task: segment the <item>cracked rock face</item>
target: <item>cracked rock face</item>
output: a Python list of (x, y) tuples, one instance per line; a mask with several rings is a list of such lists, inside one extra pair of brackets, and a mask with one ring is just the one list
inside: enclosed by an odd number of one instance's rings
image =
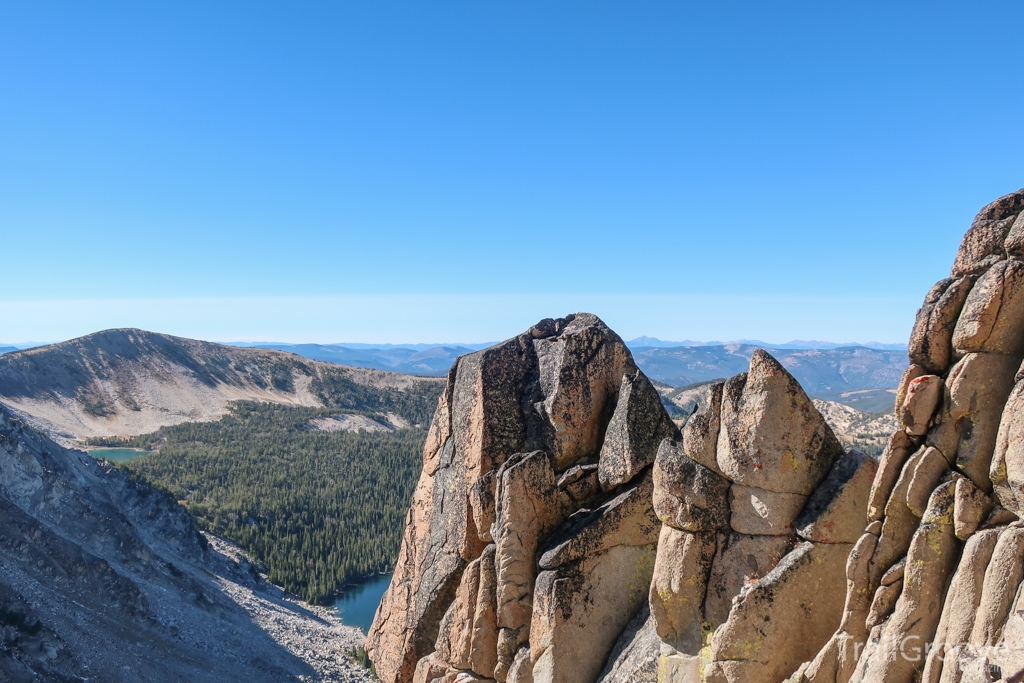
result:
[(677, 429), (662, 406), (659, 394), (649, 380), (638, 371), (631, 375), (624, 375), (615, 411), (608, 425), (599, 460), (599, 479), (603, 489), (610, 490), (629, 481), (641, 470), (653, 463), (660, 444), (663, 439), (672, 437)]
[(652, 464), (662, 438), (679, 436), (648, 379), (640, 373), (622, 340), (593, 315), (583, 313), (556, 320), (546, 319), (518, 337), (459, 359), (451, 370), (425, 445), (423, 472), (415, 492), (394, 577), (369, 632), (366, 647), (384, 683), (457, 678), (589, 682), (599, 674), (622, 631), (646, 602), (661, 523), (653, 512)]
[(723, 391), (721, 414), (721, 426), (717, 443), (717, 464), (725, 476), (735, 483), (778, 493), (810, 495), (843, 450), (838, 440), (798, 383), (781, 364), (766, 352), (759, 349), (752, 355), (749, 372), (734, 377), (726, 382)]
[[(847, 559), (867, 521), (867, 507), (877, 466), (874, 460), (857, 452), (844, 453), (833, 433), (793, 377), (770, 355), (760, 350), (752, 357), (749, 371), (726, 381), (722, 387), (718, 435), (709, 435), (701, 424), (702, 438), (679, 444), (666, 439), (655, 462), (655, 508), (664, 524), (649, 598), (652, 621), (663, 642), (657, 654), (660, 670), (673, 681), (779, 682), (815, 655), (841, 623), (845, 600)], [(716, 442), (717, 474), (696, 461), (706, 459), (708, 441)]]

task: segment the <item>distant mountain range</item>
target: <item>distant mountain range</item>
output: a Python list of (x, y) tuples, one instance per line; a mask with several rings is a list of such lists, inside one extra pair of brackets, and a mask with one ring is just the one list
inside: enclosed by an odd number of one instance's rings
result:
[[(454, 343), (376, 344), (360, 343), (300, 344), (266, 341), (253, 342), (223, 342), (224, 345), (248, 348), (258, 348), (288, 351), (312, 359), (370, 368), (384, 369), (423, 374), (442, 374), (448, 370), (436, 360), (450, 355), (453, 361), (459, 355), (479, 350), (494, 345), (497, 341), (478, 343)], [(666, 341), (647, 335), (625, 342), (629, 349), (745, 345), (769, 349), (785, 349), (800, 350), (860, 347), (881, 350), (906, 350), (906, 344), (888, 344), (876, 342), (856, 343), (840, 343), (812, 340), (795, 340), (781, 344), (774, 344), (758, 340), (710, 341)], [(18, 344), (0, 343), (0, 354), (48, 345), (42, 341)], [(397, 369), (404, 364), (412, 366), (423, 364), (419, 369)]]
[[(650, 337), (641, 337), (628, 342), (638, 365), (652, 379), (673, 387), (681, 387), (712, 379), (728, 377), (746, 370), (751, 355), (756, 348), (767, 348), (801, 383), (809, 394), (843, 403), (868, 412), (887, 410), (894, 399), (889, 391), (897, 386), (901, 374), (908, 364), (905, 347), (897, 345), (876, 345), (896, 348), (875, 348), (865, 345), (843, 345), (814, 341), (774, 345), (755, 342), (706, 343), (702, 342), (666, 342)], [(484, 344), (419, 345), (291, 344), (260, 342), (249, 346), (286, 351), (314, 360), (365, 368), (373, 368), (423, 376), (443, 376), (457, 357), (488, 346)]]
[(705, 342), (688, 340), (680, 341), (666, 341), (647, 336), (642, 336), (626, 342), (627, 346), (632, 350), (646, 347), (657, 348), (744, 345), (768, 349), (791, 349), (796, 350), (831, 349), (853, 347), (859, 347), (883, 350), (907, 350), (907, 344), (887, 344), (878, 342), (856, 343), (858, 342), (840, 343), (812, 340), (795, 340), (781, 344), (774, 344), (756, 340), (738, 340), (726, 342), (716, 341)]
[[(257, 343), (246, 348), (187, 339), (131, 329), (109, 330), (66, 342), (0, 354), (0, 400), (55, 437), (67, 442), (88, 437), (145, 433), (175, 422), (215, 419), (226, 412), (230, 402), (240, 400), (338, 408), (396, 415), (412, 425), (428, 421), (440, 385), (434, 377), (444, 376), (457, 357), (472, 352), (484, 344), (430, 346), (285, 344)], [(891, 409), (894, 390), (907, 363), (906, 351), (852, 347), (811, 349), (768, 348), (813, 397), (837, 401), (868, 413)], [(675, 400), (671, 389), (745, 372), (757, 344), (737, 344), (661, 347), (642, 345), (632, 349), (637, 365), (662, 387), (667, 400)]]
[[(830, 393), (839, 390), (825, 387), (840, 387), (844, 390), (894, 387), (905, 364), (905, 345), (870, 342), (866, 344), (845, 344), (817, 341), (792, 341), (785, 344), (771, 344), (755, 340), (743, 340), (730, 342), (666, 341), (644, 335), (626, 343), (637, 358), (638, 363), (651, 378), (676, 387), (718, 377), (731, 376), (745, 367), (754, 348), (766, 348), (774, 352), (801, 351), (836, 351), (821, 357), (810, 356), (798, 362), (826, 366), (841, 357), (856, 357), (858, 367), (876, 360), (880, 367), (899, 366), (894, 379), (891, 371), (882, 371), (886, 383), (866, 386), (859, 379), (852, 382), (841, 374), (826, 377), (817, 371), (810, 385), (798, 374), (799, 370), (790, 369), (806, 387), (814, 386)], [(229, 345), (286, 351), (309, 359), (357, 367), (379, 369), (415, 375), (444, 376), (457, 357), (490, 346), (494, 343), (409, 344), (405, 345), (341, 343), (331, 344), (293, 344), (273, 342), (242, 342)], [(883, 355), (857, 354), (856, 349), (891, 352)], [(680, 358), (703, 358), (696, 363), (681, 363)], [(693, 349), (713, 349), (705, 352), (698, 352)], [(780, 359), (791, 354), (779, 353)], [(813, 393), (820, 389), (807, 388)]]
[[(880, 350), (863, 347), (842, 347), (833, 349), (768, 349), (794, 376), (809, 394), (854, 405), (849, 399), (864, 400), (864, 391), (894, 389), (908, 363), (906, 351)], [(711, 346), (657, 348), (643, 347), (632, 350), (636, 362), (648, 377), (674, 387), (681, 387), (717, 378), (726, 378), (746, 370), (751, 356), (758, 346), (745, 344)], [(883, 397), (883, 402), (891, 405), (892, 397)], [(859, 409), (872, 411), (871, 407), (857, 405)]]
[(286, 351), (313, 360), (369, 369), (378, 369), (407, 374), (431, 376), (444, 376), (457, 357), (486, 347), (492, 344), (474, 344), (432, 345), (420, 344), (402, 346), (386, 344), (378, 345), (350, 344), (291, 344), (268, 342), (230, 344), (243, 347)]
[[(755, 341), (743, 341), (723, 343), (688, 341), (675, 342), (644, 336), (627, 342), (640, 368), (652, 379), (672, 387), (682, 387), (712, 379), (728, 377), (745, 370), (755, 348), (767, 348), (791, 372), (811, 395), (841, 402), (867, 412), (887, 409), (893, 400), (889, 390), (895, 388), (907, 363), (905, 346), (893, 344), (839, 344), (828, 342), (798, 340), (776, 345)], [(285, 351), (313, 361), (427, 377), (443, 377), (457, 357), (487, 347), (490, 343), (428, 344), (373, 344), (351, 343), (323, 344), (293, 344), (273, 342), (242, 342), (231, 344), (210, 344), (201, 356), (214, 348), (256, 351)], [(18, 350), (1, 344), (0, 353)]]

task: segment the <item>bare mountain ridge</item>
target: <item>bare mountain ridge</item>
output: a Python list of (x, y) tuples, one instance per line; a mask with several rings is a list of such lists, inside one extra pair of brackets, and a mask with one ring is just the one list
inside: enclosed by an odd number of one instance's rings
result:
[[(418, 423), (392, 399), (412, 389), (417, 396), (434, 385), (439, 392), (441, 380), (312, 360), (297, 353), (258, 347), (237, 347), (133, 329), (112, 329), (53, 345), (13, 352), (0, 357), (0, 401), (66, 445), (88, 437), (145, 434), (166, 425), (216, 419), (225, 414), (231, 401), (247, 400), (297, 406), (334, 406), (389, 415), (382, 424), (361, 416), (350, 419), (343, 413), (311, 428), (340, 429), (405, 427)], [(902, 353), (854, 347), (840, 349), (773, 351), (785, 367), (807, 386), (812, 394), (863, 409), (857, 418), (837, 420), (845, 411), (829, 410), (826, 417), (846, 444), (874, 452), (875, 429), (852, 429), (851, 425), (869, 422), (878, 416), (864, 415), (891, 407), (892, 394), (882, 388), (866, 407), (856, 402), (866, 387), (894, 386), (905, 363)], [(643, 348), (633, 351), (637, 365), (657, 378), (680, 380), (698, 378), (697, 385), (744, 369), (754, 346), (736, 344), (725, 346)], [(698, 386), (660, 392), (687, 414), (693, 411), (689, 394), (699, 394)], [(309, 353), (309, 345), (295, 345), (294, 350)], [(430, 397), (422, 404), (432, 410)], [(444, 347), (445, 351), (469, 350)]]
[(0, 400), (38, 427), (65, 443), (86, 437), (143, 434), (174, 423), (215, 419), (226, 413), (230, 402), (244, 400), (303, 406), (323, 406), (393, 414), (412, 425), (426, 421), (441, 384), (440, 380), (308, 360), (294, 354), (274, 350), (233, 347), (134, 329), (113, 329), (52, 345), (0, 355)]

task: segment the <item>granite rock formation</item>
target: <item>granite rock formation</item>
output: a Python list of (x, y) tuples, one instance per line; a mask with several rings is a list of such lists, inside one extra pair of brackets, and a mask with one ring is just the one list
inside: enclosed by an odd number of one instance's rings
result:
[[(654, 465), (655, 509), (663, 524), (649, 599), (651, 622), (659, 641), (632, 642), (633, 649), (646, 648), (646, 661), (656, 661), (657, 680), (688, 682), (711, 681), (753, 683), (781, 681), (816, 653), (840, 623), (843, 612), (846, 560), (864, 526), (869, 495), (877, 467), (874, 460), (855, 451), (846, 452), (800, 386), (782, 366), (765, 351), (752, 355), (749, 371), (707, 389), (707, 403), (684, 425), (680, 439), (663, 441)], [(626, 680), (641, 669), (626, 671), (620, 667), (608, 680)]]
[(847, 589), (842, 624), (825, 646), (788, 679), (793, 683), (818, 683), (1018, 681), (1024, 678), (1024, 604), (1019, 594), (1024, 568), (1024, 529), (1020, 528), (1022, 482), (1021, 403), (1024, 351), (1024, 248), (1024, 190), (996, 200), (981, 211), (963, 239), (950, 276), (936, 284), (924, 299), (909, 343), (910, 366), (898, 390), (896, 412), (905, 428), (894, 433), (871, 487), (867, 526), (847, 561)]
[(480, 681), (583, 683), (653, 679), (779, 681), (810, 658), (840, 624), (843, 606), (846, 558), (863, 528), (876, 462), (854, 451), (847, 454), (796, 380), (763, 350), (752, 355), (749, 372), (710, 386), (680, 432), (619, 338), (593, 315), (579, 314), (560, 320), (546, 320), (512, 340), (458, 359), (438, 408), (424, 453), (424, 468), (408, 518), (398, 567), (365, 644), (384, 683)]
[(557, 320), (547, 319), (513, 339), (459, 359), (451, 370), (425, 445), (423, 471), (414, 495), (395, 573), (365, 643), (382, 681), (393, 683), (465, 677), (503, 681), (548, 680), (589, 682), (598, 677), (620, 633), (646, 602), (660, 524), (652, 509), (652, 465), (661, 439), (677, 432), (650, 383), (637, 369), (623, 341), (592, 314), (580, 314)]

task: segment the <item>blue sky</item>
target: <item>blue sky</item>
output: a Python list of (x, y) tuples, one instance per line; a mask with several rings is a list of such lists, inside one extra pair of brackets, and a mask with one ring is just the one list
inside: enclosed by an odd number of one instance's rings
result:
[(1024, 24), (1021, 3), (613, 2), (563, 3), (415, 3), (96, 3), (10, 2), (0, 9), (0, 342), (62, 339), (112, 326), (134, 326), (207, 339), (370, 342), (483, 341), (513, 335), (539, 318), (587, 308), (628, 337), (902, 342), (928, 286), (948, 272), (960, 237), (981, 205), (1022, 186), (1022, 54), (1009, 29)]

